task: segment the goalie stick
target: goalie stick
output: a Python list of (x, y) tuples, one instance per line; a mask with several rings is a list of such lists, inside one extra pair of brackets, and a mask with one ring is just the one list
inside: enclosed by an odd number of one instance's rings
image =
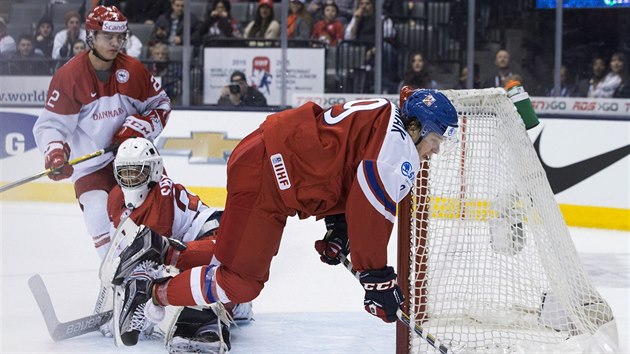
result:
[[(409, 315), (404, 312), (399, 308), (396, 313), (399, 320), (409, 328), (421, 337), (430, 345), (441, 353), (444, 354), (452, 353), (454, 352), (444, 344), (439, 341), (436, 337), (426, 331), (420, 324), (416, 323), (412, 324)], [(345, 254), (339, 253), (338, 257), (342, 262), (346, 269), (348, 269), (359, 281), (360, 277), (360, 273), (353, 268), (352, 264)]]
[(71, 338), (98, 330), (100, 326), (106, 323), (112, 318), (113, 311), (111, 310), (101, 313), (95, 314), (66, 322), (60, 322), (56, 315), (49, 293), (40, 275), (36, 274), (29, 279), (28, 284), (33, 295), (44, 318), (45, 323), (51, 338), (56, 342)]
[(29, 287), (39, 307), (50, 335), (55, 342), (71, 338), (98, 330), (100, 326), (108, 322), (113, 316), (113, 310), (101, 312), (102, 308), (107, 301), (112, 278), (118, 263), (112, 262), (115, 257), (115, 250), (123, 242), (127, 242), (135, 236), (139, 227), (130, 218), (126, 217), (120, 222), (109, 250), (99, 272), (102, 283), (101, 289), (95, 307), (94, 314), (70, 321), (66, 322), (60, 322), (57, 317), (49, 294), (44, 282), (39, 274), (33, 276), (28, 280)]

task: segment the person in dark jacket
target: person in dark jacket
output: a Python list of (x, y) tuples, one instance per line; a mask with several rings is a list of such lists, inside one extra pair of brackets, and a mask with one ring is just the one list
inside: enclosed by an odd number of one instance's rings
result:
[(219, 99), (217, 105), (221, 106), (242, 107), (263, 107), (267, 106), (266, 99), (262, 93), (255, 88), (248, 85), (245, 74), (240, 71), (234, 71), (230, 78), (231, 83), (223, 88)]

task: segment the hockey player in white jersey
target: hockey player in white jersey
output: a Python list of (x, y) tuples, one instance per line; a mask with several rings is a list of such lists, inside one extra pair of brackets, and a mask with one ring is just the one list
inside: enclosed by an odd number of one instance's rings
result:
[(44, 153), (45, 168), (56, 168), (57, 172), (47, 175), (55, 181), (70, 178), (74, 185), (75, 194), (82, 209), (86, 228), (101, 259), (106, 254), (109, 243), (109, 221), (106, 208), (108, 192), (116, 185), (112, 170), (113, 155), (107, 154), (73, 166), (66, 163), (71, 159), (120, 143), (130, 137), (143, 137), (152, 140), (160, 133), (167, 122), (171, 109), (170, 100), (160, 85), (139, 61), (121, 52), (128, 35), (126, 17), (115, 7), (96, 6), (86, 17), (87, 42), (90, 50), (75, 57), (57, 71), (51, 80), (44, 109), (34, 127), (33, 131), (38, 148)]
[[(128, 218), (136, 224), (145, 226), (131, 244), (122, 251), (120, 271), (116, 275), (117, 283), (126, 288), (125, 297), (136, 296), (129, 308), (123, 309), (120, 315), (120, 331), (123, 344), (136, 345), (141, 331), (149, 332), (154, 323), (145, 318), (145, 313), (160, 311), (154, 307), (150, 292), (145, 292), (143, 296), (137, 295), (144, 291), (142, 284), (149, 286), (149, 280), (142, 281), (144, 275), (150, 272), (151, 278), (159, 278), (163, 265), (172, 266), (182, 271), (198, 266), (210, 264), (213, 260), (216, 235), (222, 211), (209, 207), (197, 196), (164, 174), (162, 159), (157, 150), (149, 140), (142, 138), (131, 138), (120, 144), (114, 163), (114, 173), (117, 184), (110, 192), (108, 202), (108, 213), (114, 229)], [(205, 352), (218, 350), (220, 343), (216, 313), (209, 309), (184, 308), (180, 314), (167, 344), (173, 353), (191, 350)], [(238, 304), (232, 314), (236, 319), (248, 321), (253, 317), (251, 303)], [(229, 325), (222, 325), (221, 337), (229, 348)], [(153, 321), (160, 320), (151, 314)]]

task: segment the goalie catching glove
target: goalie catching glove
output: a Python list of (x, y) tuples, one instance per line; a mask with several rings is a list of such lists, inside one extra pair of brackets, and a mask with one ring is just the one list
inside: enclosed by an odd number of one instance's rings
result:
[(396, 313), (403, 302), (404, 298), (400, 289), (396, 282), (396, 275), (392, 267), (387, 267), (380, 270), (367, 270), (360, 273), (360, 281), (365, 290), (364, 305), (365, 310), (371, 314), (378, 317), (386, 322), (393, 322), (397, 320)]
[(157, 110), (153, 110), (145, 115), (135, 114), (126, 118), (121, 128), (114, 136), (111, 144), (118, 145), (130, 138), (142, 137), (153, 141), (162, 130), (166, 118), (162, 118), (163, 113)]
[(70, 148), (68, 144), (60, 141), (54, 141), (49, 143), (45, 152), (45, 169), (55, 169), (55, 171), (47, 175), (51, 180), (57, 181), (68, 178), (72, 175), (74, 170), (73, 166), (67, 163), (70, 155)]
[(347, 225), (344, 213), (325, 217), (327, 232), (322, 240), (315, 241), (315, 249), (321, 255), (320, 259), (321, 261), (330, 265), (336, 265), (340, 263), (338, 257), (340, 253), (346, 256), (349, 254), (349, 244), (347, 232)]

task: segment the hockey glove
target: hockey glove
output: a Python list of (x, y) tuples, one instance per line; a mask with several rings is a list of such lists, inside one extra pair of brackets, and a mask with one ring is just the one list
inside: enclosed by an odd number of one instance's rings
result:
[(141, 115), (137, 114), (127, 117), (121, 128), (114, 136), (112, 140), (112, 144), (120, 144), (126, 140), (126, 139), (139, 137), (146, 138), (152, 141), (162, 129), (162, 124), (158, 113), (154, 110), (146, 115)]
[(347, 225), (344, 213), (325, 217), (327, 232), (322, 240), (315, 241), (315, 250), (321, 255), (320, 259), (321, 261), (330, 265), (336, 265), (340, 263), (338, 256), (341, 253), (347, 256), (349, 252), (349, 244), (347, 232)]
[(70, 148), (68, 144), (60, 141), (54, 141), (49, 143), (45, 152), (45, 169), (55, 169), (52, 173), (48, 174), (49, 178), (55, 181), (57, 181), (68, 178), (72, 175), (74, 169), (72, 165), (67, 164), (70, 154)]
[(396, 275), (392, 267), (387, 267), (380, 270), (367, 270), (360, 273), (360, 281), (365, 290), (364, 305), (365, 310), (371, 314), (378, 317), (386, 322), (393, 322), (397, 320), (396, 312), (400, 307), (403, 302), (404, 298), (400, 289), (396, 282)]

